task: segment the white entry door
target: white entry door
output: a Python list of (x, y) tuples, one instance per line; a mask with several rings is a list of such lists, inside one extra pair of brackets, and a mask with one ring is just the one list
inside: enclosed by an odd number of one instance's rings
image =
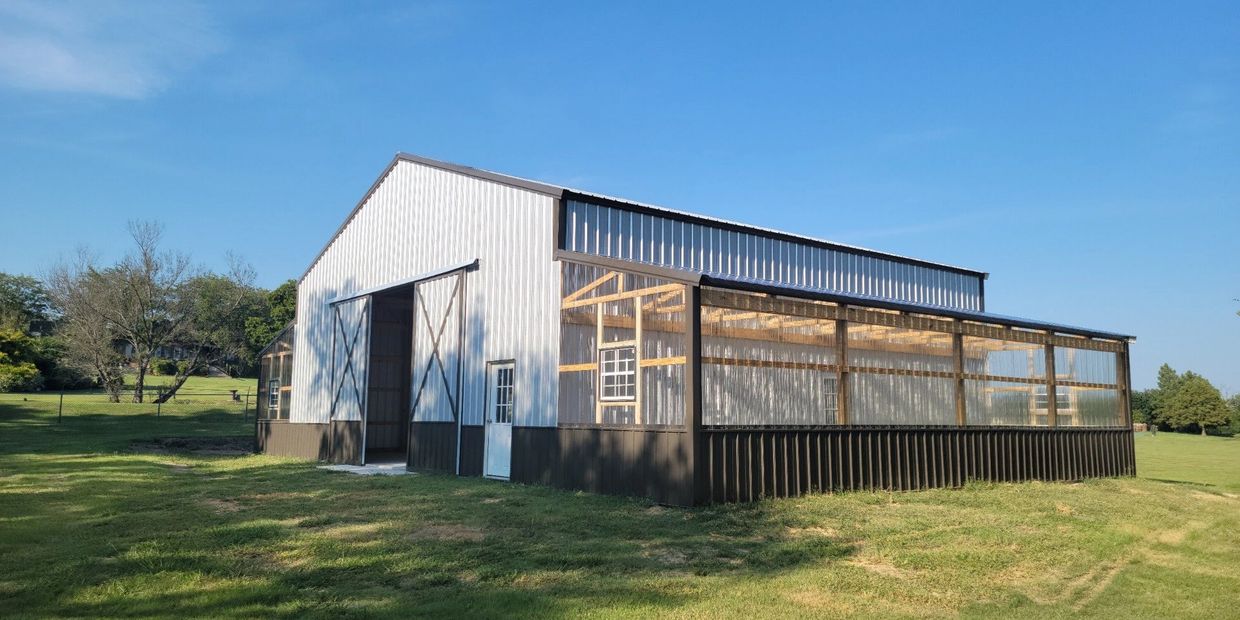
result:
[(495, 362), (488, 364), (487, 393), (487, 406), (485, 420), (485, 446), (484, 475), (491, 478), (508, 479), (510, 475), (514, 392), (515, 365), (511, 362)]

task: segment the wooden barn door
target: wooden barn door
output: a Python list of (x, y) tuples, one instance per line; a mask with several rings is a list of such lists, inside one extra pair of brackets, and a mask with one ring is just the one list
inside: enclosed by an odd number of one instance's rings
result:
[(411, 385), (411, 420), (422, 428), (427, 423), (435, 425), (451, 425), (451, 429), (434, 433), (440, 442), (447, 441), (451, 444), (429, 447), (439, 454), (451, 454), (450, 469), (459, 474), (459, 453), (463, 343), (465, 335), (464, 330), (465, 271), (460, 270), (438, 278), (417, 283), (415, 287), (413, 310), (412, 378)]

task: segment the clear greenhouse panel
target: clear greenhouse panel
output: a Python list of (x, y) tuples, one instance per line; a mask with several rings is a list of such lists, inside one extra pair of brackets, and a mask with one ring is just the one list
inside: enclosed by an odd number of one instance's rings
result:
[(969, 425), (992, 426), (1045, 426), (1045, 386), (1041, 386), (1043, 391), (1041, 416), (1037, 415), (1037, 385), (1025, 383), (988, 380), (964, 380), (967, 421)]

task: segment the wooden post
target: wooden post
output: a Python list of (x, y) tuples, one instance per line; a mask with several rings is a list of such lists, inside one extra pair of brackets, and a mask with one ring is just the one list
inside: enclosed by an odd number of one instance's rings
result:
[(702, 427), (701, 314), (701, 292), (699, 286), (685, 286), (686, 328), (685, 418), (684, 422), (688, 436), (685, 444), (687, 448), (686, 463), (688, 470), (688, 497), (693, 504), (704, 504), (710, 502), (706, 440)]
[(847, 320), (837, 319), (835, 323), (838, 373), (837, 388), (837, 418), (836, 423), (840, 425), (847, 425), (850, 421), (848, 396), (849, 398), (849, 387), (847, 329)]
[(642, 370), (641, 366), (643, 338), (642, 311), (643, 296), (634, 297), (634, 339), (636, 343), (635, 350), (635, 378), (634, 376), (636, 398), (634, 405), (634, 416), (635, 424), (642, 425), (643, 421), (642, 401), (643, 393)]
[(603, 392), (603, 384), (601, 354), (604, 342), (604, 317), (603, 304), (599, 303), (595, 305), (596, 321), (596, 340), (594, 360), (596, 367), (597, 384), (595, 392), (596, 410), (596, 424), (601, 425), (603, 420), (603, 404), (601, 399)]
[(1053, 428), (1057, 427), (1057, 419), (1058, 415), (1057, 406), (1057, 380), (1055, 366), (1054, 344), (1045, 344), (1045, 368), (1047, 384), (1047, 423), (1048, 427)]
[[(247, 387), (243, 408), (243, 421), (248, 420), (248, 407), (250, 395), (250, 391)], [(257, 417), (257, 410), (256, 415)]]
[(966, 426), (966, 405), (964, 376), (964, 363), (963, 334), (957, 332), (952, 335), (954, 362), (956, 378), (955, 385), (956, 397), (955, 401), (957, 426), (961, 427)]
[(59, 395), (58, 418), (58, 424), (62, 422), (63, 416), (63, 409), (64, 391), (62, 390)]
[(1117, 364), (1117, 377), (1116, 382), (1119, 387), (1119, 392), (1121, 411), (1121, 421), (1127, 428), (1132, 429), (1132, 417), (1130, 397), (1131, 388), (1130, 384), (1129, 347), (1128, 343), (1124, 342), (1122, 352), (1116, 354)]

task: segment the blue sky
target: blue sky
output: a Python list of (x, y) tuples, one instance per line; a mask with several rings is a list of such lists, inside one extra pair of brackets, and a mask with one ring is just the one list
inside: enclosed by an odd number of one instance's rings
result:
[(158, 219), (167, 225), (167, 241), (216, 268), (232, 250), (252, 262), (266, 287), (298, 275), (397, 150), (687, 210), (990, 271), (986, 297), (991, 311), (1136, 334), (1132, 369), (1137, 387), (1149, 387), (1161, 362), (1202, 373), (1229, 392), (1240, 391), (1240, 301), (1236, 240), (1240, 229), (1240, 3), (1159, 3), (831, 3), (674, 6), (644, 3), (367, 3), (53, 3), (0, 1), (0, 271), (37, 274), (84, 243), (109, 258), (124, 250), (127, 219)]

